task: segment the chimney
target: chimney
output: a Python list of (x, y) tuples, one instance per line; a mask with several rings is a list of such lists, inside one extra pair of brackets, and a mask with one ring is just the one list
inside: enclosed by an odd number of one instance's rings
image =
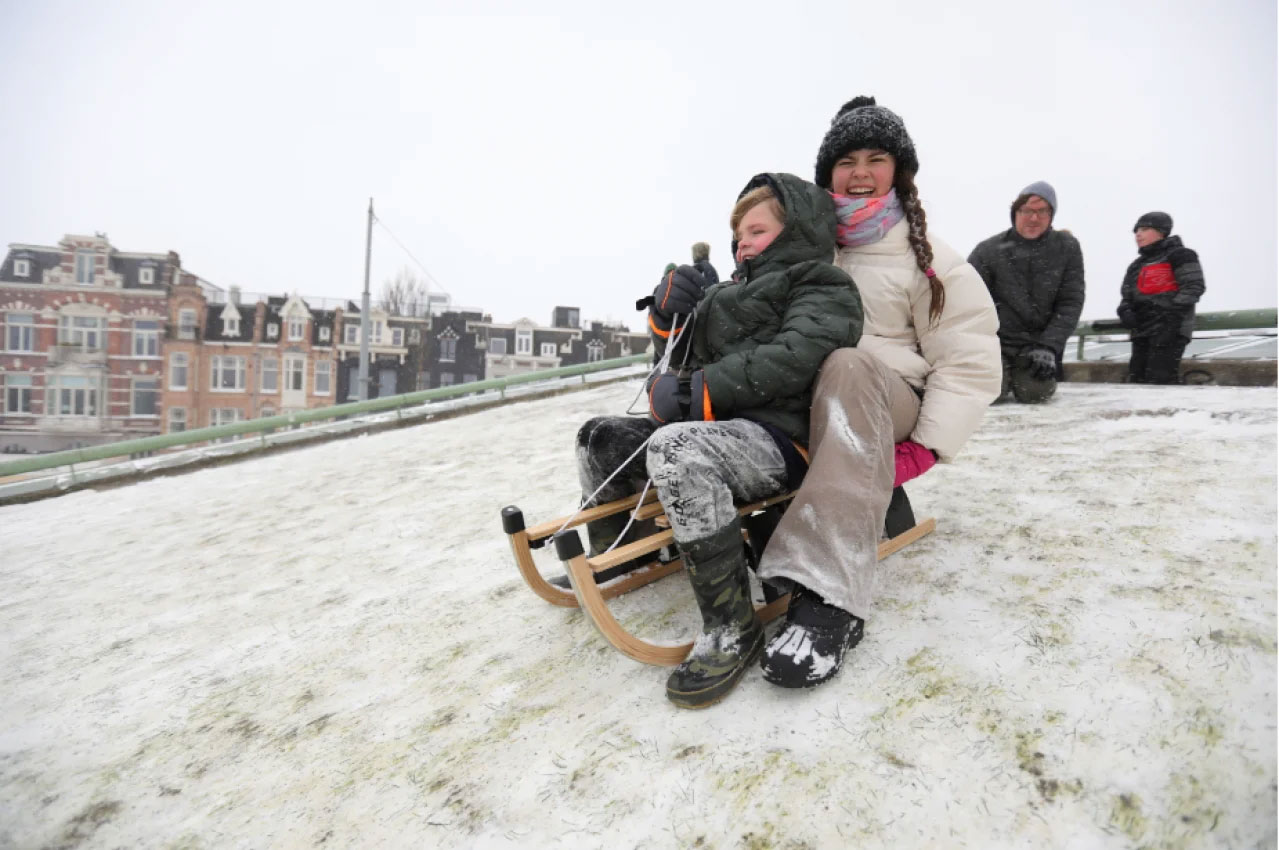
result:
[(237, 285), (233, 285), (229, 287), (228, 296), (230, 303), (234, 304), (238, 306), (240, 304), (241, 288)]

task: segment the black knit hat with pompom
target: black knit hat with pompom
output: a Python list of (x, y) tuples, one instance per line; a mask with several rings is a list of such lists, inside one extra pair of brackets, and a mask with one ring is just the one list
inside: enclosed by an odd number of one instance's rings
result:
[(817, 185), (830, 190), (833, 167), (839, 158), (851, 151), (862, 149), (879, 149), (893, 155), (899, 168), (913, 176), (918, 172), (919, 164), (914, 146), (901, 118), (889, 109), (877, 105), (874, 97), (858, 96), (843, 105), (835, 117), (819, 149), (815, 172)]

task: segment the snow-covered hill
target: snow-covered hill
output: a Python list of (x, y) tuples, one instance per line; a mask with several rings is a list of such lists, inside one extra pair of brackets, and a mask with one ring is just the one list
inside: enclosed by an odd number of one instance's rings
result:
[[(548, 607), (521, 584), (497, 518), (503, 504), (519, 503), (531, 523), (571, 511), (576, 497), (571, 435), (588, 415), (622, 411), (636, 390), (628, 383), (113, 489), (0, 509), (0, 847), (1134, 847), (1274, 847), (1276, 836), (1276, 398), (1274, 389), (1065, 386), (1047, 407), (998, 406), (956, 464), (935, 469), (911, 489), (918, 516), (937, 516), (939, 531), (883, 562), (880, 599), (865, 638), (836, 681), (812, 692), (781, 692), (752, 672), (726, 701), (701, 713), (676, 710), (663, 697), (664, 670), (635, 663), (609, 648), (578, 612)], [(618, 618), (647, 637), (683, 638), (696, 621), (686, 580), (678, 574), (616, 603)]]

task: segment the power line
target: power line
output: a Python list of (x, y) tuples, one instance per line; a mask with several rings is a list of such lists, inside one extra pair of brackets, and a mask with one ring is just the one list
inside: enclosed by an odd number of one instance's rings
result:
[(390, 237), (421, 270), (426, 276), (430, 282), (434, 284), (437, 291), (451, 298), (451, 296), (425, 266), (395, 235), (385, 224), (379, 217), (375, 215), (374, 219)]

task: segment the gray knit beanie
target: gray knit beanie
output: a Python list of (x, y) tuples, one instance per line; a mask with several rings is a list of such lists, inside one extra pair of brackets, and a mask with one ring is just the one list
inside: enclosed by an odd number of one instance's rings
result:
[(1040, 197), (1052, 208), (1052, 216), (1054, 220), (1058, 207), (1055, 189), (1046, 181), (1036, 181), (1023, 188), (1013, 203), (1010, 210), (1010, 217), (1015, 222), (1016, 211), (1027, 202), (1032, 195)]
[(1171, 234), (1173, 226), (1173, 219), (1169, 214), (1159, 211), (1153, 211), (1142, 215), (1137, 221), (1133, 228), (1133, 232), (1142, 227), (1148, 227), (1160, 232), (1165, 238)]

